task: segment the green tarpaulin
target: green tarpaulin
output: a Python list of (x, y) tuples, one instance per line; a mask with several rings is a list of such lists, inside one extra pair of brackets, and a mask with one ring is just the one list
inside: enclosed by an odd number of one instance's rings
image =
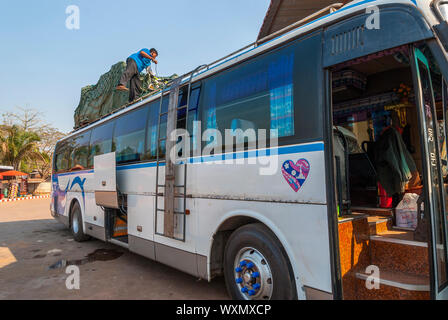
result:
[[(82, 127), (114, 111), (127, 104), (129, 97), (129, 92), (115, 90), (122, 74), (126, 68), (126, 62), (119, 62), (111, 67), (110, 71), (101, 76), (97, 84), (87, 86), (82, 88), (80, 101), (74, 115), (75, 129)], [(163, 84), (177, 77), (177, 74), (170, 77), (157, 78), (148, 74), (141, 74), (142, 86), (142, 92), (141, 96), (149, 95), (161, 89)]]

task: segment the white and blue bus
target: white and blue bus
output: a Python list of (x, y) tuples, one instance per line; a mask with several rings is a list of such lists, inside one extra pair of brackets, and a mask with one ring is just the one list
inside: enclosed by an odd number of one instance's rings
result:
[[(446, 132), (448, 60), (448, 2), (437, 0), (366, 0), (330, 6), (330, 12), (314, 20), (306, 19), (213, 64), (201, 68), (175, 81), (161, 92), (140, 100), (72, 133), (56, 144), (52, 180), (52, 214), (70, 228), (76, 241), (84, 241), (92, 237), (127, 248), (131, 251), (208, 281), (223, 274), (229, 294), (234, 299), (258, 300), (281, 299), (442, 299), (447, 297), (447, 189)], [(94, 177), (105, 168), (94, 163), (112, 155), (111, 177), (115, 177), (117, 204), (108, 207), (101, 200), (101, 182)], [(173, 161), (172, 146), (182, 140), (191, 146), (174, 149), (179, 153), (192, 149), (181, 161)], [(173, 129), (186, 129), (190, 139), (171, 136)]]

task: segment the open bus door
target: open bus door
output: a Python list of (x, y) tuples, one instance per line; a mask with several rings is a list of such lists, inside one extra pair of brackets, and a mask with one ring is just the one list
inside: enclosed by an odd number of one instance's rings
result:
[(439, 130), (429, 63), (427, 58), (418, 48), (413, 48), (412, 53), (412, 68), (414, 75), (415, 96), (420, 121), (423, 162), (424, 195), (425, 199), (423, 209), (429, 224), (429, 231), (428, 244), (431, 281), (431, 298), (436, 299), (448, 299), (447, 252), (447, 205), (446, 201), (447, 191), (443, 180), (439, 141)]

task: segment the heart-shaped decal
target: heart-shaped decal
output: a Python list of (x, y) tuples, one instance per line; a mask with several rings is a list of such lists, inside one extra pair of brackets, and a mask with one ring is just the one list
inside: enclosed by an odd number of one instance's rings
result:
[(298, 160), (295, 165), (293, 161), (289, 160), (284, 163), (282, 167), (282, 173), (284, 177), (288, 183), (295, 192), (298, 192), (303, 185), (307, 179), (310, 171), (310, 166), (309, 162), (305, 159)]

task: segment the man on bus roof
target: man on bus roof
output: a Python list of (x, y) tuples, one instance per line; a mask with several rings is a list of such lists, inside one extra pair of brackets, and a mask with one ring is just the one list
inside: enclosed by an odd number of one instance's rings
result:
[[(135, 100), (141, 92), (141, 82), (138, 74), (151, 65), (151, 61), (157, 64), (156, 58), (158, 55), (157, 49), (152, 48), (149, 50), (145, 48), (138, 52), (128, 57), (126, 62), (127, 64), (126, 69), (121, 77), (120, 81), (116, 89), (122, 91), (130, 91), (129, 98), (129, 103)], [(125, 86), (129, 80), (130, 82), (130, 87), (129, 89)]]

